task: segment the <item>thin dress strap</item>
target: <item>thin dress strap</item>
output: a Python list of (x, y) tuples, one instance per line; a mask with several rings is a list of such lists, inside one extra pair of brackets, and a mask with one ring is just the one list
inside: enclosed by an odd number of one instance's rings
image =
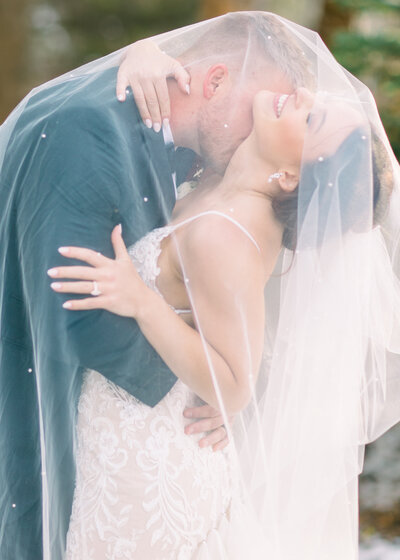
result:
[(261, 252), (260, 247), (254, 238), (243, 225), (242, 225), (236, 220), (230, 216), (220, 211), (214, 210), (210, 210), (198, 214), (187, 219), (177, 223), (177, 224), (173, 225), (174, 229), (192, 221), (202, 216), (209, 214), (213, 214), (221, 216), (225, 218), (235, 225), (250, 239), (257, 249), (260, 254)]
[[(250, 239), (257, 249), (260, 254), (261, 252), (259, 246), (253, 236), (236, 220), (230, 216), (222, 212), (215, 210), (209, 210), (211, 211), (206, 211), (198, 214), (171, 226), (175, 229), (196, 219), (202, 216), (209, 214), (213, 214), (221, 216), (227, 219), (234, 224)], [(178, 314), (191, 313), (191, 309), (177, 309), (173, 308)]]

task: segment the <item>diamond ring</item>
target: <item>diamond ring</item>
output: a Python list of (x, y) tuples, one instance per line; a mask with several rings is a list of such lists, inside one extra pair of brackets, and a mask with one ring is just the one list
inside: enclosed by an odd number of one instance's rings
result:
[(98, 289), (98, 285), (96, 281), (93, 281), (93, 289), (90, 293), (92, 294), (90, 295), (96, 296), (100, 295), (102, 292)]

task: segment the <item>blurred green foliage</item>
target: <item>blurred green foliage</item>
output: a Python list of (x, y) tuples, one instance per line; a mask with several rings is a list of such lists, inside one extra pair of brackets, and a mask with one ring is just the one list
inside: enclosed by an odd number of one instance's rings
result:
[[(114, 51), (142, 37), (154, 35), (199, 21), (200, 14), (216, 15), (223, 5), (227, 9), (268, 9), (268, 2), (263, 6), (260, 0), (113, 0), (0, 0), (0, 41), (2, 52), (7, 52), (7, 56), (0, 58), (0, 72), (5, 75), (4, 86), (0, 91), (0, 121), (9, 112), (19, 99), (33, 87), (71, 69)], [(400, 157), (400, 0), (319, 0), (318, 5), (323, 2), (323, 15), (319, 33), (340, 63), (369, 86), (375, 97), (385, 127), (397, 157)], [(316, 0), (302, 0), (303, 9), (310, 11), (317, 10)]]
[(383, 11), (388, 10), (399, 10), (399, 4), (398, 0), (335, 0), (335, 3), (339, 6), (346, 8), (354, 9), (359, 10), (374, 10), (372, 11), (381, 10)]
[(76, 67), (87, 61), (116, 50), (140, 38), (154, 35), (189, 24), (194, 22), (199, 1), (197, 0), (69, 0), (53, 0), (52, 4), (60, 14), (62, 25), (69, 35), (73, 47), (68, 56), (68, 62), (71, 67)]
[(397, 158), (400, 159), (400, 2), (393, 0), (335, 0), (336, 6), (348, 12), (350, 24), (346, 30), (338, 30), (332, 35), (329, 46), (340, 63), (370, 87), (376, 99), (381, 118)]

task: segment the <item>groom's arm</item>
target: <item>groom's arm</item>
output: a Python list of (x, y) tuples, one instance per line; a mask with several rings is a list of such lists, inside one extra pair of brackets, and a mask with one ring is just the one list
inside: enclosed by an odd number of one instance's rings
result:
[[(25, 277), (26, 293), (36, 344), (53, 359), (72, 365), (95, 369), (147, 404), (154, 406), (172, 388), (176, 378), (143, 336), (134, 320), (117, 316), (102, 310), (71, 315), (61, 306), (65, 298), (51, 290), (47, 269), (66, 263), (57, 250), (59, 246), (71, 244), (92, 248), (113, 257), (110, 239), (111, 230), (122, 221), (125, 241), (128, 245), (151, 229), (165, 222), (165, 209), (171, 209), (172, 183), (167, 201), (162, 198), (171, 178), (168, 169), (162, 185), (158, 184), (161, 167), (156, 154), (137, 129), (143, 126), (133, 104), (120, 104), (115, 100), (118, 110), (126, 112), (116, 120), (116, 109), (109, 115), (101, 102), (97, 111), (91, 108), (58, 112), (27, 138), (24, 128), (10, 148), (12, 162), (9, 177), (13, 177), (21, 192), (18, 214), (20, 237), (21, 266)], [(214, 450), (221, 449), (227, 442), (222, 416), (209, 406), (187, 409), (197, 421), (187, 426), (186, 433), (210, 432), (201, 444), (213, 445)], [(157, 141), (164, 148), (160, 134)], [(138, 150), (135, 141), (143, 148)]]
[[(113, 258), (110, 236), (114, 226), (121, 222), (133, 241), (162, 219), (162, 205), (155, 200), (144, 206), (142, 189), (149, 189), (149, 180), (157, 181), (157, 177), (151, 177), (151, 168), (144, 173), (145, 162), (140, 157), (150, 159), (153, 154), (127, 154), (126, 150), (132, 148), (125, 135), (115, 131), (112, 123), (104, 112), (85, 108), (61, 112), (46, 123), (40, 136), (36, 138), (22, 165), (26, 167), (21, 187), (21, 194), (17, 216), (19, 222), (21, 263), (35, 343), (45, 347), (48, 353), (63, 362), (97, 370), (147, 404), (154, 406), (170, 389), (177, 379), (143, 336), (135, 321), (101, 310), (80, 312), (73, 314), (62, 308), (65, 297), (52, 291), (47, 269), (66, 263), (56, 249), (63, 245), (77, 245), (91, 248)], [(160, 193), (154, 188), (152, 194), (154, 200)], [(69, 264), (82, 264), (77, 261)]]

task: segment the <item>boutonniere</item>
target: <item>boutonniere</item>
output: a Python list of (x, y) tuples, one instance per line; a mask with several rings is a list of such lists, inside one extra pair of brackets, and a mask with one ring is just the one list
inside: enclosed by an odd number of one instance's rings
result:
[(177, 188), (177, 199), (179, 200), (191, 192), (195, 189), (197, 185), (197, 181), (192, 180), (190, 181), (186, 181), (180, 184)]

